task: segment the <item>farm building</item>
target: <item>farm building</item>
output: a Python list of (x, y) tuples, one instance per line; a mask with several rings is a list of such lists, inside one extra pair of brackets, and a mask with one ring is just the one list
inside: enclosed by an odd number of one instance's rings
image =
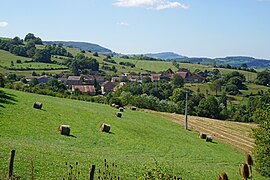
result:
[(81, 85), (82, 83), (82, 77), (80, 76), (69, 76), (67, 80), (67, 83), (69, 87), (72, 87), (72, 85)]
[(107, 94), (107, 93), (112, 91), (114, 89), (115, 85), (115, 83), (109, 81), (105, 81), (101, 86), (102, 95), (103, 94)]
[(72, 91), (76, 91), (74, 90), (77, 89), (81, 92), (83, 93), (87, 93), (92, 96), (96, 95), (96, 90), (94, 86), (92, 85), (72, 85)]

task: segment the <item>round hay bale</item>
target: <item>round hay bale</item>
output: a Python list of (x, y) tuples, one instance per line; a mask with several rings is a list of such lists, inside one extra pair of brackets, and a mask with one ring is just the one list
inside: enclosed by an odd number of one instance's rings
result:
[(58, 130), (61, 135), (65, 135), (69, 136), (70, 134), (70, 126), (68, 125), (60, 125), (58, 129)]
[(212, 136), (207, 136), (206, 138), (206, 142), (212, 142), (213, 138)]
[(116, 116), (120, 118), (122, 117), (122, 113), (120, 112), (116, 112)]
[(35, 102), (33, 106), (33, 108), (37, 109), (41, 109), (42, 107), (42, 103), (38, 102)]
[(228, 180), (228, 177), (226, 173), (225, 172), (221, 174), (221, 180)]
[(115, 107), (115, 103), (112, 103), (111, 106), (114, 107)]
[(133, 106), (129, 108), (134, 111), (138, 108), (134, 106)]
[(248, 164), (244, 163), (245, 164), (242, 164), (241, 170), (241, 174), (244, 179), (250, 178), (249, 177), (249, 171)]
[(202, 139), (206, 139), (207, 135), (205, 133), (201, 132), (199, 134), (199, 138)]
[(119, 110), (120, 112), (124, 112), (124, 108), (122, 107), (120, 107)]
[(253, 160), (251, 155), (250, 154), (246, 154), (246, 163), (251, 166), (253, 165)]
[(115, 108), (119, 109), (120, 106), (119, 105), (115, 105)]
[(103, 123), (102, 123), (100, 127), (100, 129), (102, 132), (106, 132), (109, 133), (110, 131), (110, 127), (111, 129), (110, 125)]

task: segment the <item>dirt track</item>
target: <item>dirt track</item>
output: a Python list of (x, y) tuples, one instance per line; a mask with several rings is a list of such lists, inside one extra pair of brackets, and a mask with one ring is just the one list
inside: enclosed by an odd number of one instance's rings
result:
[[(250, 153), (254, 146), (254, 140), (251, 136), (252, 128), (256, 128), (256, 124), (247, 123), (243, 123), (228, 121), (217, 120), (213, 119), (193, 116), (188, 116), (188, 128), (193, 131), (203, 132), (208, 134), (210, 135), (214, 135), (214, 139), (215, 138), (225, 143), (230, 144), (235, 147), (245, 152), (246, 152)], [(154, 112), (150, 111), (153, 113), (157, 113), (164, 117), (164, 118), (184, 126), (184, 115), (182, 115), (171, 113)]]

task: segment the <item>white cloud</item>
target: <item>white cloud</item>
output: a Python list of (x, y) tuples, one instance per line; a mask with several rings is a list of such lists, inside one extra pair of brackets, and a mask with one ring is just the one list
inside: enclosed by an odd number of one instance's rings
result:
[(125, 26), (129, 26), (129, 23), (125, 22), (121, 22), (119, 23), (118, 24), (118, 25)]
[(120, 7), (143, 7), (148, 9), (152, 9), (161, 10), (171, 8), (180, 8), (185, 9), (189, 8), (185, 5), (178, 2), (172, 2), (168, 0), (118, 0), (113, 4)]
[(7, 25), (9, 24), (5, 21), (0, 21), (0, 28), (3, 27), (9, 26)]

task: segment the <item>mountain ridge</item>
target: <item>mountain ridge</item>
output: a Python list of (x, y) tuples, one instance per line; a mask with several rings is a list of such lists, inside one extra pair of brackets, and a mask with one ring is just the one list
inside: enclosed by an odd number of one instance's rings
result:
[(43, 41), (44, 44), (50, 44), (48, 45), (55, 44), (63, 44), (63, 46), (68, 47), (66, 46), (71, 46), (71, 47), (87, 51), (96, 52), (98, 53), (109, 54), (113, 53), (112, 50), (109, 49), (97, 44), (93, 43), (86, 42), (70, 41)]

